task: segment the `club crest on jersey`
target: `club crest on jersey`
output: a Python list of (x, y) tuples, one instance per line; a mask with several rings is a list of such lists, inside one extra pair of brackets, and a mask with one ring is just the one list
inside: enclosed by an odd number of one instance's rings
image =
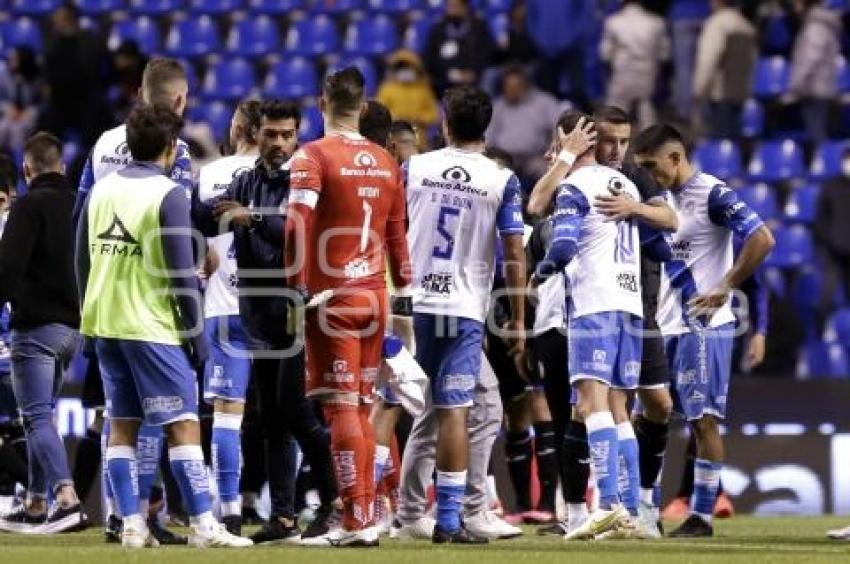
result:
[(461, 166), (455, 165), (445, 170), (441, 175), (443, 179), (454, 182), (467, 183), (471, 181), (471, 176), (468, 171)]
[(354, 162), (356, 166), (365, 167), (373, 167), (377, 165), (377, 160), (372, 154), (367, 151), (359, 151), (354, 158)]
[(621, 193), (625, 188), (624, 184), (620, 178), (615, 176), (610, 178), (608, 183), (608, 187), (609, 191), (617, 193)]
[(95, 254), (114, 256), (142, 256), (142, 250), (140, 245), (136, 239), (131, 235), (117, 214), (114, 214), (112, 222), (109, 227), (97, 235), (96, 239), (103, 242), (90, 244), (90, 253)]

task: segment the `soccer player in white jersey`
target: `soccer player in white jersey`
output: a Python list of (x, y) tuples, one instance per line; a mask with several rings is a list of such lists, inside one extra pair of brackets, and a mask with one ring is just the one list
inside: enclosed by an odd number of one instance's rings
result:
[[(691, 515), (670, 537), (704, 537), (713, 535), (711, 521), (724, 455), (723, 445), (718, 426), (726, 413), (735, 318), (731, 306), (731, 293), (754, 273), (775, 244), (773, 237), (758, 215), (739, 199), (736, 193), (715, 177), (696, 170), (690, 162), (682, 135), (670, 125), (656, 125), (642, 132), (632, 144), (637, 163), (650, 173), (661, 187), (670, 190), (670, 204), (679, 216), (679, 228), (672, 238), (672, 259), (664, 264), (660, 289), (657, 322), (664, 337), (673, 386), (674, 409), (690, 422), (697, 442)], [(733, 236), (745, 241), (737, 258), (733, 260)]]
[[(618, 488), (620, 442), (612, 408), (616, 410), (620, 421), (629, 422), (625, 406), (609, 400), (612, 390), (634, 390), (638, 384), (641, 354), (642, 306), (641, 298), (639, 232), (637, 222), (632, 220), (610, 221), (592, 203), (597, 195), (608, 195), (612, 189), (637, 200), (640, 196), (634, 184), (618, 171), (598, 164), (593, 149), (577, 156), (570, 175), (558, 187), (553, 215), (554, 233), (546, 258), (537, 266), (531, 285), (535, 287), (563, 269), (567, 283), (568, 355), (570, 382), (578, 394), (576, 410), (586, 426), (592, 466), (595, 472), (600, 496), (600, 508), (581, 525), (566, 535), (568, 539), (592, 538), (612, 530), (633, 528), (628, 512), (622, 504)], [(558, 120), (563, 131), (571, 131), (580, 120), (589, 118), (578, 112), (568, 112)], [(632, 466), (636, 466), (636, 443), (633, 450)]]
[[(237, 291), (237, 269), (233, 236), (230, 231), (208, 239), (208, 244), (216, 253), (220, 260), (218, 267), (208, 278), (204, 296), (205, 331), (211, 346), (211, 356), (204, 373), (204, 399), (213, 404), (212, 447), (212, 461), (221, 507), (222, 520), (230, 532), (238, 535), (241, 531), (241, 502), (239, 495), (241, 468), (241, 442), (240, 434), (251, 367), (247, 334), (240, 318)], [(247, 100), (239, 104), (233, 116), (229, 134), (234, 153), (209, 163), (200, 169), (198, 181), (199, 199), (204, 202), (220, 196), (241, 173), (253, 168), (259, 156), (257, 136), (261, 120), (261, 101)]]
[(500, 234), (504, 245), (506, 285), (511, 295), (511, 319), (505, 328), (512, 333), (511, 354), (518, 362), (523, 352), (525, 261), (522, 238), (523, 230), (519, 184), (515, 175), (484, 156), (484, 134), (492, 115), (492, 104), (488, 95), (477, 88), (464, 87), (450, 90), (444, 98), (445, 116), (443, 130), (449, 146), (443, 149), (411, 157), (407, 167), (407, 199), (410, 222), (408, 236), (415, 281), (419, 288), (413, 302), (417, 360), (431, 379), (431, 399), (437, 411), (438, 427), (436, 468), (437, 520), (432, 539), (436, 543), (476, 543), (487, 542), (465, 531), (460, 521), (460, 508), (465, 488), (469, 445), (467, 419), (480, 369), (483, 328), (494, 272), (496, 236)]
[[(126, 125), (122, 124), (102, 134), (91, 151), (80, 180), (73, 215), (76, 224), (85, 203), (95, 184), (110, 174), (126, 167), (132, 159), (127, 142)], [(165, 58), (154, 58), (148, 62), (143, 72), (140, 97), (143, 104), (167, 108), (182, 118), (187, 105), (188, 83), (185, 70), (177, 60)], [(162, 434), (159, 427), (143, 424), (139, 432), (138, 459), (139, 482), (143, 513), (159, 467), (159, 461), (162, 448)], [(187, 144), (178, 138), (174, 163), (169, 172), (169, 177), (190, 193), (192, 187), (191, 163)], [(106, 477), (107, 468), (105, 464), (103, 468), (108, 513), (105, 534), (106, 542), (119, 542), (120, 520), (116, 513), (109, 481)], [(186, 538), (162, 528), (157, 519), (150, 519), (148, 524), (152, 533), (161, 544), (186, 544)], [(87, 404), (103, 408), (102, 383), (89, 381), (84, 388), (96, 397), (83, 399)], [(99, 370), (89, 370), (86, 378), (100, 378)], [(102, 438), (102, 445), (108, 440), (109, 427), (106, 423)], [(93, 352), (88, 354), (90, 362), (98, 362)]]

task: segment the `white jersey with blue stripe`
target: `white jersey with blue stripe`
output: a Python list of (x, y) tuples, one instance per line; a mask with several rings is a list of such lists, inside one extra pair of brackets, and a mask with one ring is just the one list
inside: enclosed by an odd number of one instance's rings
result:
[(520, 185), (512, 170), (501, 168), (493, 161), (482, 154), (450, 147), (412, 157), (406, 166), (408, 215), (409, 219), (408, 239), (417, 290), (414, 297), (414, 312), (440, 314), (485, 321), (493, 281), (497, 236), (522, 235), (524, 231)]
[[(689, 331), (688, 301), (717, 287), (733, 265), (733, 235), (745, 240), (763, 225), (762, 221), (723, 181), (704, 173), (697, 173), (680, 188), (669, 193), (668, 202), (678, 215), (679, 229), (671, 236), (672, 259), (663, 265), (656, 319), (663, 335), (683, 334)], [(708, 323), (711, 328), (735, 321), (729, 297), (725, 305), (718, 310)]]
[[(209, 278), (204, 296), (205, 318), (239, 314), (237, 287), (237, 269), (232, 232), (227, 232), (207, 239), (209, 246), (215, 250), (219, 258), (219, 267)], [(221, 195), (240, 174), (253, 169), (258, 155), (233, 155), (218, 159), (202, 167), (199, 172), (198, 184), (199, 198), (203, 203)]]
[[(559, 265), (569, 259), (564, 270), (567, 282), (568, 313), (571, 319), (603, 312), (625, 312), (643, 318), (640, 278), (640, 243), (637, 223), (633, 220), (612, 222), (594, 208), (593, 202), (597, 195), (610, 195), (612, 190), (621, 192), (637, 200), (641, 199), (636, 186), (620, 172), (608, 167), (596, 164), (582, 167), (567, 177), (558, 188), (553, 219), (555, 223), (552, 246), (547, 257)], [(570, 258), (558, 256), (562, 249), (574, 248), (574, 255)]]

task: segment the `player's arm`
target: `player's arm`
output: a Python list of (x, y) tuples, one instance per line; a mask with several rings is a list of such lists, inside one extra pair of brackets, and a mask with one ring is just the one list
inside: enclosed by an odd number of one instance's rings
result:
[(415, 353), (415, 339), (412, 321), (413, 308), (412, 271), (406, 234), (407, 219), (404, 180), (406, 173), (401, 175), (398, 182), (398, 188), (389, 213), (385, 235), (385, 245), (393, 288), (391, 299), (391, 313), (389, 321), (392, 332), (402, 340), (412, 355)]
[(611, 190), (610, 194), (599, 195), (595, 198), (594, 207), (611, 221), (619, 221), (629, 219), (634, 219), (656, 230), (675, 232), (678, 228), (678, 218), (675, 212), (667, 203), (664, 192), (644, 169), (626, 164), (623, 171), (638, 189), (643, 201), (637, 201), (624, 193)]
[(570, 171), (577, 157), (594, 146), (596, 141), (596, 133), (592, 123), (588, 123), (585, 118), (581, 118), (574, 129), (568, 135), (557, 127), (558, 145), (558, 155), (550, 169), (539, 179), (533, 188), (527, 204), (527, 210), (529, 214), (540, 217), (544, 216), (550, 208), (557, 188)]
[(762, 363), (764, 359), (766, 344), (766, 337), (769, 319), (769, 292), (763, 277), (763, 267), (759, 267), (753, 275), (742, 283), (741, 289), (747, 297), (749, 319), (751, 324), (751, 335), (747, 346), (746, 359), (747, 364), (751, 369)]
[(516, 176), (512, 175), (509, 180), (504, 191), (502, 201), (497, 214), (497, 227), (503, 244), (504, 256), (503, 264), (506, 287), (510, 304), (511, 313), (510, 330), (514, 333), (507, 335), (508, 341), (513, 343), (509, 354), (516, 357), (524, 351), (526, 260), (523, 240), (524, 226), (522, 212), (522, 201), (520, 184)]
[(175, 187), (163, 199), (160, 209), (160, 219), (163, 254), (178, 307), (180, 320), (189, 349), (188, 353), (194, 367), (201, 367), (208, 355), (207, 343), (202, 330), (203, 319), (201, 293), (194, 260), (193, 247), (193, 238), (191, 234), (191, 216), (189, 199), (183, 187)]
[(92, 161), (92, 152), (90, 152), (82, 172), (79, 183), (74, 206), (72, 214), (74, 225), (78, 224), (89, 194), (95, 182), (94, 177)]
[(18, 291), (24, 271), (28, 266), (34, 250), (37, 231), (35, 227), (37, 223), (37, 216), (31, 208), (32, 201), (24, 198), (12, 206), (0, 243), (0, 304), (8, 302)]
[(290, 188), (284, 228), (284, 267), (287, 274), (287, 285), (300, 291), (305, 297), (307, 293), (307, 244), (314, 220), (315, 210), (318, 204), (322, 186), (322, 166), (312, 154), (307, 154), (302, 147), (292, 159), (290, 179)]
[(572, 260), (578, 251), (578, 241), (584, 217), (589, 213), (590, 207), (584, 194), (574, 186), (565, 184), (560, 187), (556, 200), (555, 209), (552, 217), (553, 225), (553, 235), (551, 244), (544, 259), (537, 265), (532, 281), (532, 286), (537, 286), (552, 275), (561, 270)]
[(656, 262), (668, 262), (672, 257), (672, 250), (665, 236), (664, 232), (654, 229), (643, 223), (638, 223), (640, 242), (642, 251), (651, 259)]
[(178, 141), (176, 145), (176, 155), (174, 164), (169, 175), (170, 178), (181, 186), (189, 193), (193, 188), (193, 178), (191, 161), (191, 157), (189, 152), (188, 145), (184, 142)]

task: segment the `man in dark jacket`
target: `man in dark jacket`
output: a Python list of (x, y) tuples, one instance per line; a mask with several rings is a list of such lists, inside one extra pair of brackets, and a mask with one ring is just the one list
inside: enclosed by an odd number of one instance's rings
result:
[[(53, 411), (62, 382), (63, 372), (78, 348), (80, 318), (73, 263), (73, 230), (71, 215), (75, 192), (65, 178), (61, 142), (50, 134), (38, 133), (26, 143), (23, 168), (29, 191), (12, 207), (0, 244), (0, 305), (10, 301), (13, 309), (11, 321), (12, 382), (18, 408), (23, 417), (29, 457), (28, 503), (0, 521), (0, 531), (55, 533), (85, 528), (86, 520), (74, 487), (64, 445), (53, 421)], [(48, 487), (58, 502), (49, 514), (47, 505)]]
[[(258, 137), (260, 157), (254, 168), (239, 175), (222, 195), (203, 204), (196, 198), (193, 204), (193, 218), (197, 227), (208, 237), (226, 230), (233, 231), (237, 272), (240, 315), (251, 340), (253, 362), (252, 372), (266, 438), (272, 509), (272, 516), (266, 526), (252, 537), (255, 543), (297, 539), (326, 534), (337, 493), (332, 469), (329, 440), (304, 391), (304, 360), (302, 346), (287, 329), (288, 301), (284, 280), (282, 251), (285, 218), (283, 213), (289, 192), (289, 171), (286, 163), (296, 150), (300, 113), (296, 105), (273, 100), (263, 103)], [(298, 442), (317, 482), (322, 504), (317, 513), (317, 520), (302, 534), (297, 525), (294, 503), (295, 493), (295, 468), (290, 433)]]

